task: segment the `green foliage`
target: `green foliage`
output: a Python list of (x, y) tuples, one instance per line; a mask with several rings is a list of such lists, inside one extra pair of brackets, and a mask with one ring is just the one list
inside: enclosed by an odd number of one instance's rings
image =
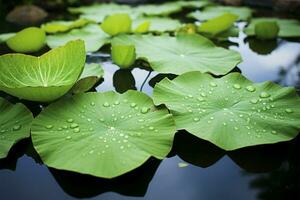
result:
[(42, 29), (47, 33), (54, 33), (70, 31), (72, 29), (79, 28), (85, 26), (91, 22), (90, 20), (82, 19), (77, 19), (79, 20), (71, 21), (53, 21), (42, 25), (41, 28)]
[(108, 34), (114, 36), (121, 33), (129, 33), (131, 30), (131, 26), (132, 22), (130, 16), (127, 14), (113, 14), (115, 15), (111, 15), (106, 18), (105, 19), (101, 25), (102, 30)]
[(127, 68), (134, 64), (136, 57), (135, 46), (133, 45), (119, 44), (115, 42), (112, 42), (112, 46), (111, 50), (112, 58), (113, 62), (116, 64), (121, 68)]
[(278, 26), (276, 21), (270, 21), (266, 22), (260, 22), (255, 25), (255, 34), (258, 39), (266, 40), (273, 39), (277, 38), (279, 31), (279, 26)]
[(16, 52), (23, 53), (27, 53), (36, 52), (40, 50), (45, 44), (46, 36), (45, 32), (41, 29), (34, 27), (30, 27), (22, 30), (15, 35), (11, 37), (9, 37), (6, 41), (7, 46), (11, 49)]

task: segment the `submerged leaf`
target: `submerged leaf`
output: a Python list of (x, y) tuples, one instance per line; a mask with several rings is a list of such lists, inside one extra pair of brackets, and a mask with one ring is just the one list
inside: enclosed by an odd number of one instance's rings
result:
[(202, 11), (196, 11), (189, 14), (188, 16), (195, 19), (200, 21), (204, 21), (212, 19), (220, 16), (227, 13), (233, 14), (237, 16), (238, 16), (238, 20), (244, 21), (248, 21), (251, 18), (252, 14), (252, 10), (249, 8), (245, 7), (241, 7), (223, 6), (211, 6), (213, 7), (208, 7), (206, 8)]
[(199, 26), (198, 31), (201, 33), (208, 34), (214, 36), (223, 32), (233, 27), (234, 23), (238, 17), (238, 16), (228, 13), (226, 13), (222, 15), (207, 21), (203, 23)]
[(11, 49), (16, 52), (23, 53), (27, 53), (36, 52), (40, 50), (45, 44), (46, 36), (45, 32), (41, 29), (34, 27), (30, 27), (24, 29), (17, 33), (13, 36), (8, 38), (6, 41), (7, 46)]
[(245, 28), (244, 31), (248, 36), (255, 36), (255, 28), (256, 24), (263, 22), (276, 22), (279, 27), (279, 31), (278, 36), (281, 37), (300, 37), (300, 23), (296, 20), (287, 19), (269, 18), (254, 18), (256, 19), (252, 19), (251, 22), (248, 27)]
[(101, 25), (102, 30), (108, 34), (113, 36), (122, 33), (129, 33), (131, 30), (131, 26), (132, 22), (130, 16), (127, 14), (113, 14), (115, 15), (111, 15), (106, 18), (105, 19)]
[(134, 169), (141, 165), (152, 156), (162, 160), (168, 154), (171, 149), (175, 130), (174, 122), (167, 109), (159, 109), (154, 106), (151, 98), (140, 92), (133, 91), (129, 91), (123, 94), (118, 94), (114, 92), (80, 94), (68, 99), (63, 99), (47, 107), (34, 121), (32, 127), (32, 140), (35, 148), (46, 165), (53, 168), (60, 169), (106, 178), (112, 178), (121, 175)]
[(232, 73), (221, 78), (214, 78), (208, 74), (203, 74), (199, 72), (191, 72), (182, 75), (171, 81), (166, 79), (157, 84), (154, 89), (154, 101), (156, 105), (165, 104), (170, 110), (173, 115), (178, 130), (184, 129), (196, 136), (202, 139), (209, 141), (223, 149), (228, 150), (232, 150), (244, 147), (263, 144), (267, 144), (290, 140), (297, 136), (300, 128), (300, 110), (299, 106), (300, 100), (295, 90), (291, 88), (284, 88), (276, 84), (269, 82), (255, 84), (248, 80), (239, 73)]
[(75, 29), (69, 32), (52, 35), (47, 36), (47, 45), (51, 48), (55, 48), (63, 45), (70, 41), (80, 39), (84, 41), (85, 43), (85, 47), (87, 52), (93, 52), (97, 51), (105, 44), (109, 41), (109, 35), (108, 35), (104, 32), (103, 32), (99, 26), (94, 24), (90, 24), (80, 29)]
[(62, 96), (71, 89), (76, 82), (82, 71), (85, 61), (86, 54), (85, 56), (84, 42), (79, 40), (67, 43), (65, 46), (54, 49), (46, 53), (40, 57), (36, 57), (20, 54), (8, 54), (0, 56), (0, 90), (17, 97), (28, 100), (46, 102), (52, 101)]
[(234, 51), (217, 47), (209, 40), (199, 35), (179, 35), (175, 37), (164, 36), (138, 35), (133, 36), (127, 35), (121, 35), (115, 38), (114, 41), (121, 43), (134, 44), (136, 48), (137, 59), (138, 58), (146, 60), (155, 71), (162, 73), (182, 74), (186, 72), (193, 71), (209, 72), (219, 76), (227, 73), (233, 69), (241, 60), (240, 54)]
[(31, 113), (24, 105), (20, 104), (13, 105), (4, 99), (0, 97), (0, 114), (1, 112), (0, 119), (0, 159), (5, 158), (8, 154), (8, 153), (12, 146), (22, 139), (30, 137), (30, 131), (31, 123), (33, 119), (33, 117)]
[(85, 26), (91, 22), (90, 20), (83, 19), (79, 19), (75, 21), (55, 21), (44, 24), (40, 27), (47, 33), (50, 33), (65, 32), (75, 28), (79, 28)]
[(79, 79), (72, 89), (72, 92), (77, 94), (78, 93), (82, 93), (88, 91), (93, 88), (98, 81), (103, 77), (104, 73), (104, 71), (100, 64), (94, 63), (90, 63), (92, 64), (85, 64), (84, 70), (83, 71)]
[(111, 49), (112, 54), (112, 58), (113, 62), (122, 68), (127, 68), (131, 66), (135, 62), (136, 58), (135, 46), (133, 45), (125, 45), (112, 42), (112, 51)]

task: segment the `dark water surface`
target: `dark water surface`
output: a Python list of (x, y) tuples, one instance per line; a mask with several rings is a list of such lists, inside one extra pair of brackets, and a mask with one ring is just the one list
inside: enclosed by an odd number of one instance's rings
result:
[[(231, 152), (225, 152), (211, 144), (195, 137), (185, 132), (176, 135), (173, 149), (168, 158), (162, 161), (151, 159), (141, 167), (134, 171), (115, 179), (107, 180), (84, 175), (51, 169), (42, 164), (35, 152), (29, 140), (22, 141), (13, 148), (8, 158), (0, 160), (0, 200), (59, 200), (82, 199), (117, 200), (125, 199), (170, 200), (252, 200), (256, 199), (273, 200), (295, 200), (300, 199), (300, 147), (299, 136), (292, 141), (283, 143), (247, 148)], [(264, 42), (246, 39), (242, 32), (238, 38), (231, 38), (230, 48), (240, 52), (244, 61), (238, 67), (244, 75), (252, 81), (259, 82), (270, 80), (284, 85), (300, 87), (300, 43), (296, 41), (289, 41), (283, 40)], [(136, 89), (152, 95), (152, 87), (161, 77), (154, 73), (138, 68), (131, 70), (121, 70), (110, 62), (106, 54), (88, 55), (88, 62), (101, 62), (105, 70), (104, 81), (96, 88), (99, 92), (111, 90), (123, 92), (129, 89)], [(37, 112), (37, 105), (32, 105), (32, 111)], [(189, 164), (183, 168), (178, 166), (184, 164)]]

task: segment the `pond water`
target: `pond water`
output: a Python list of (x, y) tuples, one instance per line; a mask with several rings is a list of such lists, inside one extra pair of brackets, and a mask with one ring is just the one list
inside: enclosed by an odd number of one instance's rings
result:
[[(158, 200), (162, 199), (185, 200), (197, 200), (201, 199), (210, 200), (228, 199), (232, 200), (275, 199), (300, 199), (300, 167), (299, 163), (300, 151), (299, 136), (292, 141), (273, 145), (266, 145), (253, 148), (246, 148), (227, 153), (209, 143), (199, 139), (185, 132), (176, 135), (173, 149), (169, 156), (162, 161), (151, 159), (141, 167), (116, 179), (108, 180), (48, 168), (42, 164), (32, 146), (30, 140), (25, 140), (17, 144), (6, 159), (0, 160), (0, 186), (1, 200), (17, 200), (21, 199), (40, 200), (97, 199), (110, 200), (133, 199)], [(239, 38), (233, 38), (229, 48), (239, 51), (243, 58), (243, 62), (237, 66), (244, 75), (252, 81), (259, 82), (270, 80), (284, 85), (300, 87), (300, 42), (281, 40), (262, 43), (258, 41), (245, 39), (245, 35), (241, 32)], [(101, 62), (105, 70), (104, 81), (95, 89), (100, 92), (112, 90), (123, 92), (129, 89), (141, 90), (149, 95), (152, 95), (152, 87), (161, 77), (154, 73), (138, 68), (131, 70), (121, 70), (111, 63), (108, 54), (98, 54), (88, 55), (88, 62)], [(35, 113), (39, 112), (39, 106), (25, 102)]]

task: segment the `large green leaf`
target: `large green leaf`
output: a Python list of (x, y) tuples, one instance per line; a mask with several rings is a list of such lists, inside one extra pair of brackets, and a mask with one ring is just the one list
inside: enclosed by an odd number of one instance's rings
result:
[(163, 4), (150, 4), (140, 5), (136, 7), (133, 8), (133, 11), (136, 13), (145, 15), (150, 16), (166, 16), (175, 13), (180, 12), (182, 9), (181, 5), (176, 3), (165, 3)]
[(209, 72), (218, 75), (222, 75), (227, 73), (233, 69), (241, 60), (240, 54), (234, 51), (217, 47), (209, 40), (199, 35), (183, 35), (179, 34), (178, 36), (174, 37), (165, 36), (137, 35), (136, 36), (124, 35), (119, 36), (113, 39), (121, 43), (133, 43), (136, 47), (137, 58), (143, 59), (147, 61), (155, 71), (162, 73), (167, 73), (180, 74), (191, 71)]
[(211, 2), (209, 0), (205, 1), (207, 0), (193, 0), (189, 1), (183, 0), (181, 1), (175, 1), (174, 4), (179, 4), (181, 7), (186, 8), (202, 8), (206, 6), (211, 5)]
[(86, 55), (85, 56), (84, 42), (79, 40), (67, 43), (65, 46), (54, 49), (46, 53), (40, 57), (36, 57), (22, 54), (7, 54), (0, 57), (0, 90), (17, 97), (28, 100), (46, 102), (55, 100), (65, 94), (75, 84), (83, 69)]
[(173, 119), (166, 108), (159, 109), (154, 106), (151, 98), (140, 92), (134, 91), (129, 91), (123, 94), (118, 94), (114, 92), (98, 93), (88, 93), (76, 95), (71, 98), (61, 100), (47, 107), (34, 121), (32, 127), (32, 140), (35, 148), (41, 157), (44, 163), (50, 167), (77, 172), (84, 174), (88, 174), (99, 177), (110, 178), (121, 175), (138, 167), (152, 156), (162, 160), (168, 154), (171, 149), (173, 138), (176, 130)]
[(24, 105), (20, 104), (13, 105), (4, 99), (0, 97), (0, 114), (1, 112), (0, 119), (0, 159), (6, 157), (9, 151), (13, 145), (22, 139), (30, 137), (30, 131), (31, 123), (33, 119), (33, 117), (31, 113)]
[(211, 142), (216, 145), (226, 150), (232, 150), (248, 146), (273, 143), (290, 140), (297, 136), (300, 128), (300, 100), (294, 88), (284, 88), (276, 84), (269, 82), (255, 84), (248, 80), (239, 73), (232, 73), (221, 78), (214, 78), (208, 74), (203, 74), (199, 72), (191, 72), (182, 75), (176, 78), (172, 81), (165, 79), (156, 85), (154, 91), (154, 101), (156, 105), (165, 104), (170, 110), (173, 115), (178, 130), (184, 129), (198, 137)]
[(244, 7), (240, 7), (222, 6), (211, 6), (213, 7), (208, 7), (206, 8), (202, 11), (196, 11), (189, 14), (188, 16), (200, 21), (203, 21), (215, 18), (227, 13), (233, 14), (238, 16), (238, 20), (244, 21), (248, 21), (251, 17), (252, 15), (252, 11), (250, 8)]
[(181, 27), (181, 23), (177, 20), (169, 18), (157, 17), (140, 17), (142, 18), (138, 18), (133, 21), (133, 30), (134, 30), (141, 24), (148, 21), (150, 23), (149, 30), (147, 31), (154, 32), (159, 32), (174, 31)]
[(45, 32), (50, 33), (65, 32), (75, 28), (79, 28), (85, 26), (90, 23), (90, 20), (82, 19), (77, 19), (79, 20), (71, 21), (53, 21), (42, 25), (41, 27)]
[(89, 64), (85, 64), (85, 65), (84, 69), (79, 79), (75, 85), (73, 86), (72, 91), (74, 93), (82, 93), (88, 91), (93, 88), (98, 81), (104, 76), (104, 71), (101, 65), (97, 63), (91, 63)]
[(75, 29), (70, 31), (70, 32), (51, 35), (47, 36), (47, 45), (51, 48), (55, 48), (59, 46), (61, 46), (70, 41), (80, 39), (84, 41), (85, 43), (85, 47), (87, 52), (94, 52), (98, 51), (101, 47), (109, 41), (109, 35), (102, 31), (100, 27), (99, 26), (94, 24), (90, 24), (80, 29)]
[(252, 19), (251, 22), (248, 27), (245, 28), (244, 31), (248, 36), (254, 36), (255, 34), (255, 26), (260, 23), (263, 22), (276, 22), (280, 29), (278, 35), (280, 37), (300, 37), (300, 25), (299, 21), (295, 20), (287, 19), (269, 18), (254, 18), (256, 19)]

